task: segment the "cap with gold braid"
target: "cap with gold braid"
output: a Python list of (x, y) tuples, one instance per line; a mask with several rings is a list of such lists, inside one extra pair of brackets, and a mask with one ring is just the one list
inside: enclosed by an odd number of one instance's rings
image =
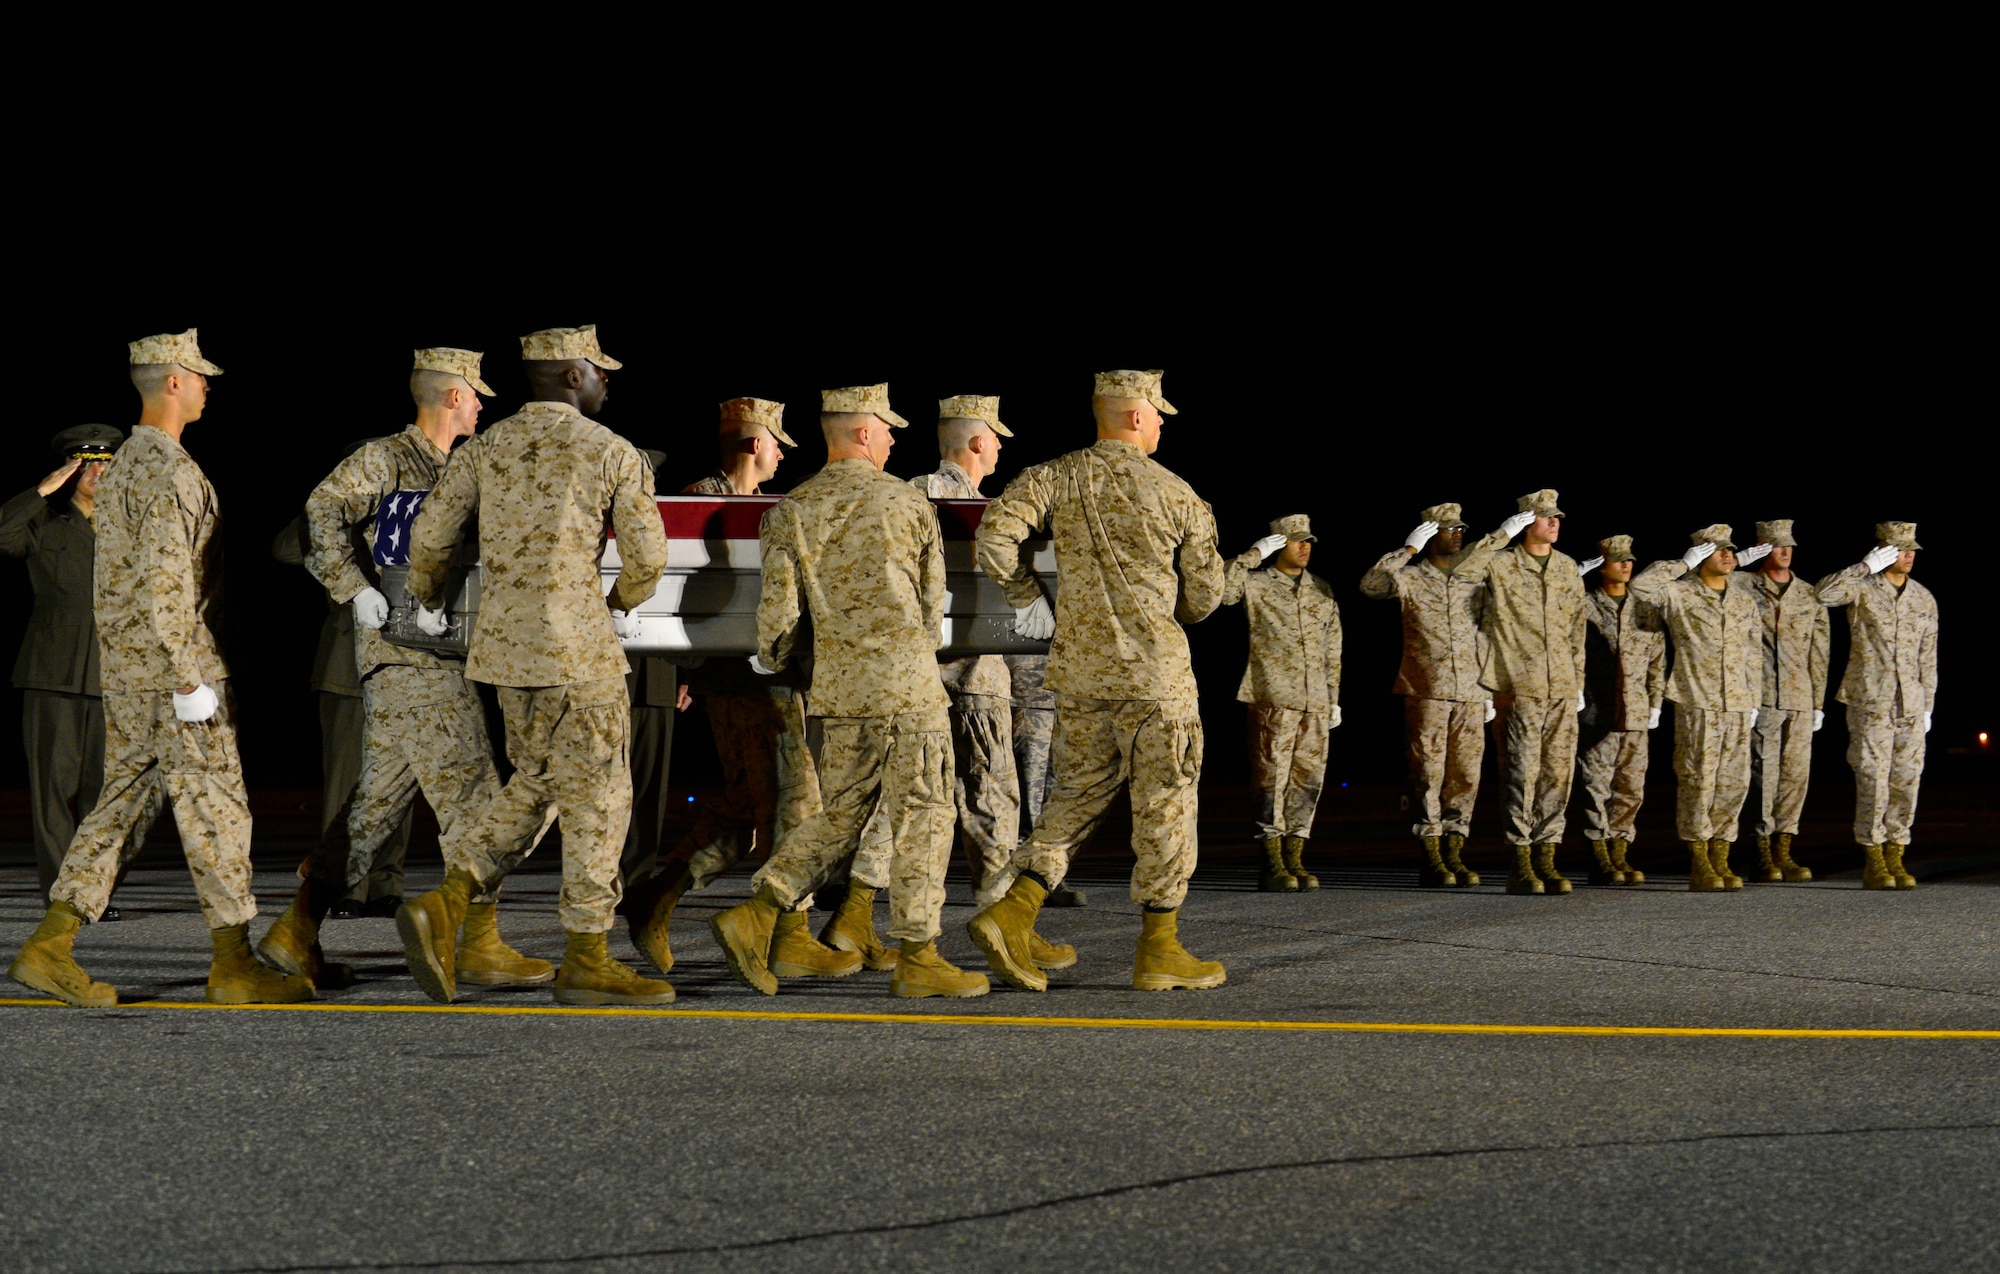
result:
[(898, 428), (906, 427), (909, 422), (890, 409), (887, 383), (850, 387), (822, 391), (822, 413), (873, 414), (891, 426)]
[(1156, 369), (1147, 371), (1123, 370), (1096, 373), (1094, 393), (1097, 397), (1126, 400), (1143, 399), (1163, 414), (1177, 414), (1177, 410), (1164, 398), (1161, 386), (1164, 371)]
[(483, 396), (494, 397), (494, 392), (480, 377), (482, 353), (441, 347), (415, 350), (413, 370), (440, 372), (459, 376), (467, 381), (470, 387)]
[(792, 447), (798, 445), (782, 428), (783, 403), (754, 397), (739, 397), (720, 404), (720, 433), (724, 435), (740, 434), (746, 427), (760, 427), (785, 446)]
[(205, 359), (199, 350), (196, 329), (191, 328), (182, 333), (150, 336), (128, 343), (129, 360), (132, 365), (154, 365), (175, 364), (204, 376), (217, 376), (223, 374), (223, 369)]
[(117, 448), (125, 439), (125, 434), (114, 426), (91, 423), (74, 426), (61, 431), (51, 439), (50, 446), (56, 455), (64, 459), (76, 459), (84, 462), (109, 461)]
[(1013, 437), (1012, 433), (1001, 421), (998, 415), (999, 398), (995, 396), (961, 395), (939, 401), (939, 419), (977, 419), (989, 425), (995, 433), (1003, 437)]
[(523, 361), (553, 361), (586, 360), (605, 370), (619, 370), (623, 364), (607, 355), (600, 349), (595, 324), (574, 328), (552, 328), (535, 332), (521, 338)]

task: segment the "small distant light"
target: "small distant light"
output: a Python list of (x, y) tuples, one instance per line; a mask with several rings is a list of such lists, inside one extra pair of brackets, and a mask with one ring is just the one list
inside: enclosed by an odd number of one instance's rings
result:
[(696, 798), (691, 794), (687, 799), (688, 803), (694, 803)]
[(1989, 734), (1983, 731), (1978, 734), (1978, 740), (1981, 746), (1986, 746), (1989, 741)]
[(1348, 782), (1344, 781), (1339, 785), (1344, 789), (1348, 787)]

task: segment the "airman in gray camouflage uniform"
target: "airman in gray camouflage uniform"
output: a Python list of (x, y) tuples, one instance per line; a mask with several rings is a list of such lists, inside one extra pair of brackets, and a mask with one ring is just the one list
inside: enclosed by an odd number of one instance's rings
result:
[(143, 402), (141, 419), (97, 491), (95, 592), (106, 732), (106, 764), (101, 796), (68, 849), (44, 919), (9, 968), (13, 980), (80, 1006), (114, 1005), (116, 990), (91, 980), (71, 955), (76, 932), (105, 908), (123, 860), (137, 851), (162, 797), (171, 805), (214, 948), (206, 998), (217, 1003), (290, 1002), (311, 998), (311, 983), (260, 965), (248, 946), (248, 921), (258, 910), (251, 890), (251, 820), (235, 735), (234, 705), (220, 644), (222, 543), (216, 492), (180, 441), (184, 428), (204, 414), (209, 379), (222, 371), (201, 356), (194, 330), (131, 343), (132, 378)]
[(1249, 628), (1249, 660), (1236, 698), (1246, 704), (1252, 776), (1261, 797), (1254, 829), (1266, 852), (1259, 887), (1267, 891), (1317, 890), (1320, 881), (1301, 862), (1324, 784), (1330, 731), (1340, 725), (1339, 690), (1342, 644), (1339, 609), (1329, 584), (1306, 569), (1316, 540), (1303, 513), (1273, 520), (1269, 535), (1227, 564), (1222, 605), (1244, 604)]
[(1868, 888), (1913, 888), (1917, 882), (1902, 860), (1911, 835), (1937, 690), (1938, 607), (1932, 592), (1909, 577), (1918, 551), (1914, 522), (1883, 522), (1876, 526), (1877, 546), (1859, 564), (1826, 577), (1816, 586), (1818, 601), (1829, 607), (1848, 607), (1850, 654), (1837, 699), (1847, 705), (1848, 757), (1858, 787), (1854, 835), (1864, 854), (1863, 884)]
[(1675, 645), (1666, 697), (1676, 703), (1674, 761), (1678, 781), (1676, 815), (1679, 835), (1690, 851), (1690, 891), (1740, 890), (1743, 880), (1729, 869), (1728, 857), (1749, 787), (1751, 731), (1755, 728), (1762, 691), (1762, 621), (1746, 589), (1728, 584), (1736, 565), (1731, 526), (1716, 523), (1693, 533), (1691, 549), (1681, 559), (1655, 562), (1632, 579), (1631, 593), (1659, 610)]
[(1799, 829), (1809, 778), (1812, 737), (1823, 725), (1830, 645), (1830, 620), (1814, 589), (1791, 570), (1796, 543), (1791, 519), (1756, 523), (1757, 545), (1738, 559), (1765, 552), (1761, 567), (1730, 576), (1731, 585), (1746, 589), (1758, 607), (1763, 624), (1763, 696), (1752, 741), (1752, 770), (1759, 796), (1759, 817), (1756, 830), (1759, 855), (1758, 880), (1767, 883), (1811, 881), (1811, 871), (1792, 860), (1791, 845)]
[[(536, 843), (554, 813), (563, 823), (563, 881), (559, 911), (568, 942), (553, 994), (564, 1004), (660, 1004), (674, 998), (670, 985), (642, 979), (607, 953), (606, 940), (621, 893), (619, 861), (630, 812), (628, 661), (619, 640), (640, 631), (632, 612), (652, 594), (666, 562), (666, 542), (647, 463), (629, 443), (587, 417), (605, 401), (608, 377), (622, 365), (602, 352), (594, 327), (537, 331), (521, 341), (533, 401), (458, 448), (412, 524), (408, 590), (421, 607), (420, 627), (443, 601), (447, 575), (465, 526), (476, 516), (484, 570), (481, 601), (463, 677), (497, 687), (514, 774), (453, 838), (460, 852), (440, 888), (404, 904), (397, 921), (412, 973), (431, 998), (448, 1002), (456, 992), (457, 934), (472, 899), (492, 890)], [(607, 523), (615, 530), (623, 569), (607, 598), (598, 575)]]
[[(1130, 786), (1135, 864), (1129, 893), (1144, 909), (1143, 930), (1135, 955), (1134, 986), (1143, 990), (1219, 987), (1226, 977), (1220, 962), (1196, 960), (1177, 941), (1177, 916), (1197, 857), (1196, 814), (1204, 736), (1184, 625), (1206, 618), (1222, 600), (1225, 579), (1212, 512), (1185, 482), (1149, 458), (1158, 445), (1163, 415), (1176, 412), (1161, 393), (1160, 372), (1123, 370), (1098, 374), (1093, 399), (1097, 443), (1022, 472), (985, 511), (975, 540), (979, 564), (1017, 608), (1017, 632), (1052, 641), (1046, 682), (1058, 700), (1053, 749), (1057, 785), (1028, 844), (1015, 857), (1020, 874), (1003, 899), (976, 915), (969, 929), (994, 970), (1018, 988), (1045, 991), (1048, 979), (1034, 959), (1034, 924), (1047, 890), (1063, 880), (1073, 852), (1085, 844), (1120, 788)], [(1062, 578), (1054, 613), (1021, 555), (1022, 541), (1045, 529), (1052, 536)]]
[[(768, 995), (779, 989), (769, 957), (779, 916), (819, 886), (859, 848), (864, 827), (878, 805), (885, 808), (893, 842), (889, 935), (901, 943), (890, 990), (900, 997), (982, 995), (988, 980), (952, 967), (935, 951), (953, 826), (953, 761), (947, 697), (935, 670), (944, 617), (945, 575), (941, 533), (934, 508), (919, 492), (883, 471), (896, 429), (908, 423), (890, 409), (886, 384), (824, 391), (821, 416), (829, 463), (765, 514), (760, 533), (762, 568), (757, 671), (781, 671), (791, 662), (800, 633), (802, 596), (812, 622), (815, 659), (809, 704), (824, 725), (819, 767), (826, 808), (806, 821), (756, 874), (752, 899), (717, 916), (711, 926), (735, 976)], [(849, 973), (861, 966), (860, 956), (845, 951)]]
[(1636, 817), (1642, 804), (1649, 756), (1649, 732), (1658, 725), (1665, 695), (1666, 677), (1665, 623), (1657, 608), (1629, 593), (1634, 567), (1631, 536), (1617, 535), (1599, 541), (1602, 585), (1589, 593), (1584, 710), (1581, 714), (1577, 774), (1582, 787), (1585, 835), (1594, 859), (1590, 884), (1643, 884), (1644, 874), (1629, 864), (1626, 856), (1636, 835)]

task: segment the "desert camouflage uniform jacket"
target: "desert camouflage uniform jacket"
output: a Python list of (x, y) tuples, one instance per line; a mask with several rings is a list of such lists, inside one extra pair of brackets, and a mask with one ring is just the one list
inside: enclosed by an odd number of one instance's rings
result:
[(1421, 553), (1414, 556), (1399, 548), (1381, 558), (1361, 579), (1362, 594), (1379, 600), (1400, 599), (1403, 630), (1403, 657), (1391, 692), (1398, 695), (1462, 702), (1484, 700), (1488, 692), (1478, 683), (1487, 640), (1481, 626), (1489, 600), (1484, 570), (1478, 565), (1469, 573), (1456, 569), (1473, 555), (1475, 546), (1469, 546), (1458, 555), (1453, 571), (1442, 570)]
[(1663, 617), (1653, 605), (1628, 592), (1623, 605), (1599, 588), (1589, 593), (1584, 723), (1607, 730), (1630, 731), (1649, 729), (1650, 713), (1663, 705), (1666, 682), (1666, 631)]
[(1488, 583), (1488, 600), (1481, 624), (1487, 641), (1482, 656), (1480, 684), (1490, 691), (1532, 698), (1574, 698), (1583, 687), (1588, 623), (1586, 593), (1575, 560), (1553, 548), (1542, 566), (1535, 565), (1524, 545), (1501, 551), (1507, 540), (1497, 531), (1482, 539), (1458, 566), (1453, 574)]
[(1913, 716), (1934, 710), (1938, 682), (1937, 657), (1939, 618), (1935, 596), (1922, 584), (1911, 578), (1900, 592), (1882, 575), (1870, 575), (1862, 564), (1827, 576), (1816, 587), (1819, 602), (1830, 607), (1847, 606), (1851, 641), (1848, 663), (1836, 699), (1852, 708), (1894, 716)]
[(1629, 586), (1630, 594), (1658, 608), (1673, 639), (1674, 654), (1666, 698), (1689, 707), (1718, 712), (1747, 712), (1762, 707), (1762, 623), (1756, 605), (1742, 587), (1710, 588), (1678, 558), (1653, 563), (1635, 575)]
[[(948, 689), (958, 693), (1009, 698), (1012, 694), (1012, 678), (1002, 657), (994, 655), (964, 657), (938, 663), (941, 680)], [(931, 499), (983, 499), (967, 474), (956, 464), (944, 460), (936, 472), (911, 478), (909, 484)]]
[(1194, 702), (1198, 696), (1183, 625), (1205, 619), (1221, 601), (1224, 574), (1212, 512), (1187, 483), (1126, 441), (1100, 439), (1096, 444), (1023, 471), (986, 509), (975, 540), (978, 562), (1017, 608), (1032, 605), (1042, 592), (1021, 556), (1020, 546), (1033, 532), (1051, 531), (1061, 582), (1055, 604), (1056, 626), (1046, 677), (1049, 690), (1103, 700)]
[(1252, 570), (1263, 559), (1255, 548), (1226, 563), (1223, 605), (1244, 603), (1249, 629), (1249, 657), (1237, 697), (1242, 702), (1329, 715), (1338, 702), (1342, 652), (1340, 611), (1330, 585), (1308, 570), (1292, 577), (1274, 568)]
[[(622, 677), (631, 669), (608, 617), (610, 607), (631, 611), (652, 595), (666, 561), (666, 540), (646, 462), (631, 444), (564, 403), (536, 401), (459, 446), (413, 524), (408, 590), (427, 606), (441, 604), (446, 572), (465, 524), (477, 514), (484, 572), (480, 606), (464, 674), (471, 680), (512, 687), (545, 687)], [(607, 605), (598, 574), (608, 516), (617, 536), (623, 568)]]
[(1813, 588), (1795, 574), (1789, 585), (1778, 585), (1761, 572), (1740, 571), (1730, 574), (1729, 584), (1746, 592), (1757, 605), (1763, 626), (1762, 706), (1788, 711), (1823, 710), (1829, 669), (1830, 623), (1827, 610)]
[(760, 530), (762, 589), (758, 612), (759, 657), (766, 666), (781, 670), (789, 663), (799, 634), (802, 596), (812, 622), (814, 666), (808, 701), (813, 716), (877, 718), (949, 706), (935, 662), (944, 618), (945, 573), (940, 528), (932, 504), (908, 484), (860, 459), (833, 460), (765, 513)]
[(679, 494), (686, 495), (727, 496), (737, 494), (731, 481), (726, 473), (718, 472), (691, 483), (681, 489)]
[(222, 546), (217, 495), (197, 464), (177, 441), (158, 428), (138, 427), (121, 449), (100, 484), (96, 504), (97, 547), (93, 605), (98, 626), (102, 684), (105, 691), (146, 692), (215, 684), (229, 674), (221, 653), (222, 601)]

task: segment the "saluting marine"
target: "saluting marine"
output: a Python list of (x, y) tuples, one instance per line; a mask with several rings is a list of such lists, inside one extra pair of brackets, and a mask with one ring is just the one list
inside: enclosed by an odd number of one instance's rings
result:
[(1917, 882), (1902, 860), (1910, 839), (1938, 686), (1937, 654), (1939, 619), (1935, 596), (1910, 576), (1918, 550), (1913, 522), (1886, 522), (1876, 525), (1877, 544), (1860, 563), (1822, 579), (1816, 589), (1818, 600), (1828, 607), (1848, 607), (1850, 654), (1837, 699), (1847, 705), (1848, 759), (1856, 781), (1855, 837), (1864, 854), (1863, 884), (1867, 889), (1913, 888)]
[(1249, 630), (1249, 656), (1237, 699), (1246, 704), (1252, 777), (1260, 795), (1255, 831), (1265, 850), (1259, 888), (1268, 891), (1314, 890), (1320, 882), (1301, 862), (1324, 784), (1330, 732), (1341, 724), (1339, 701), (1342, 640), (1339, 609), (1329, 584), (1306, 569), (1316, 540), (1305, 514), (1273, 520), (1269, 534), (1226, 565), (1222, 605), (1244, 604)]
[(234, 728), (235, 706), (220, 642), (222, 544), (217, 493), (180, 441), (184, 428), (204, 414), (209, 381), (223, 370), (202, 357), (194, 329), (130, 343), (131, 377), (142, 398), (141, 420), (97, 490), (94, 604), (98, 626), (106, 735), (105, 778), (98, 803), (79, 828), (62, 864), (45, 918), (9, 968), (12, 979), (77, 1005), (100, 1007), (116, 1004), (115, 988), (91, 980), (71, 955), (78, 927), (103, 913), (122, 863), (136, 853), (163, 800), (171, 804), (213, 946), (206, 998), (215, 1003), (293, 1002), (312, 998), (311, 982), (259, 964), (248, 944), (248, 922), (258, 911), (251, 887), (251, 819)]
[(1585, 572), (1599, 567), (1602, 584), (1588, 595), (1584, 707), (1580, 717), (1577, 775), (1582, 787), (1585, 836), (1593, 857), (1591, 884), (1637, 885), (1644, 882), (1644, 873), (1628, 864), (1627, 855), (1636, 834), (1636, 817), (1643, 803), (1651, 731), (1659, 725), (1666, 687), (1666, 624), (1656, 608), (1629, 591), (1635, 565), (1631, 536), (1615, 535), (1599, 541), (1599, 557), (1582, 565)]
[(1799, 828), (1809, 779), (1812, 737), (1823, 725), (1830, 645), (1829, 615), (1814, 589), (1791, 571), (1796, 546), (1791, 519), (1756, 523), (1757, 544), (1737, 554), (1739, 567), (1763, 560), (1760, 570), (1732, 574), (1730, 584), (1746, 589), (1758, 608), (1762, 624), (1763, 676), (1760, 708), (1752, 742), (1752, 772), (1759, 793), (1758, 844), (1758, 879), (1766, 883), (1811, 881), (1811, 871), (1792, 860), (1791, 847)]

